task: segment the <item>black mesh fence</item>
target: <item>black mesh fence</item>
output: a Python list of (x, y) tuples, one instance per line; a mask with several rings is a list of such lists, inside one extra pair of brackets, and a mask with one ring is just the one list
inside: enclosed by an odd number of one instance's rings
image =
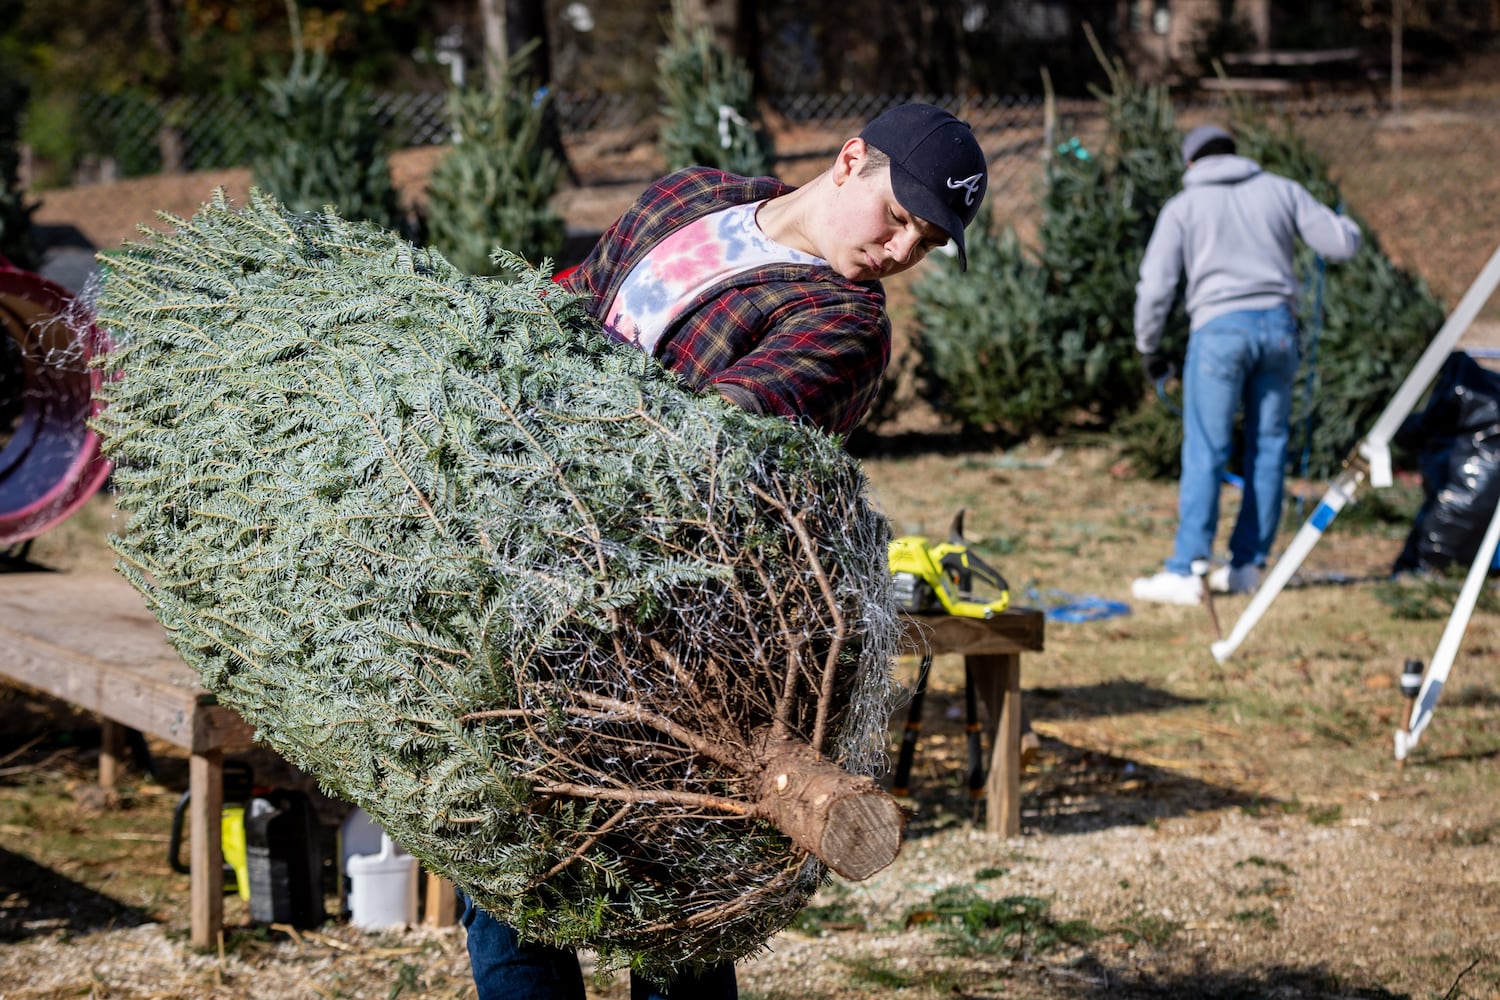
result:
[[(1422, 272), (1449, 301), (1455, 299), (1493, 251), (1500, 218), (1500, 110), (1494, 98), (1440, 103), (1408, 99), (1398, 115), (1374, 92), (1283, 98), (1263, 104), (1268, 113), (1285, 116), (1327, 164), (1352, 210), (1364, 216), (1393, 260)], [(1058, 145), (1075, 141), (1086, 147), (1102, 140), (1104, 120), (1100, 105), (1090, 100), (1058, 101), (1050, 116), (1042, 98), (931, 94), (807, 94), (778, 97), (761, 109), (775, 137), (776, 173), (797, 184), (809, 177), (869, 118), (902, 101), (921, 99), (949, 107), (974, 126), (991, 161), (992, 215), (1027, 236), (1038, 220), (1044, 160)], [(75, 174), (75, 184), (248, 166), (255, 109), (255, 94), (154, 101), (138, 97), (84, 96), (79, 104), (88, 160)], [(563, 139), (585, 184), (623, 188), (646, 183), (661, 168), (654, 150), (658, 109), (650, 95), (558, 91), (552, 95)], [(449, 140), (444, 92), (378, 94), (371, 97), (377, 116), (387, 124), (392, 150), (440, 146)], [(1222, 96), (1176, 106), (1182, 127), (1230, 117)]]

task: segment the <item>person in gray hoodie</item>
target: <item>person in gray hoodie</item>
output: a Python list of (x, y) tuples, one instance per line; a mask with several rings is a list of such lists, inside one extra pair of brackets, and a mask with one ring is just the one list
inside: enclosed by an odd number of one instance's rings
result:
[(1159, 352), (1164, 324), (1184, 274), (1191, 331), (1182, 374), (1184, 432), (1177, 532), (1173, 552), (1159, 574), (1134, 580), (1131, 591), (1137, 600), (1190, 605), (1204, 600), (1204, 579), (1194, 574), (1194, 562), (1211, 560), (1219, 515), (1219, 487), (1232, 451), (1235, 417), (1244, 408), (1243, 499), (1229, 542), (1230, 563), (1208, 575), (1208, 585), (1219, 591), (1246, 593), (1256, 589), (1280, 520), (1294, 378), (1300, 358), (1294, 249), (1298, 237), (1330, 262), (1348, 260), (1361, 243), (1358, 225), (1321, 203), (1297, 182), (1263, 170), (1257, 162), (1237, 155), (1233, 137), (1219, 125), (1202, 125), (1188, 132), (1181, 149), (1186, 166), (1182, 190), (1162, 207), (1140, 266), (1134, 317), (1136, 345), (1149, 378), (1155, 383), (1171, 376), (1175, 366)]

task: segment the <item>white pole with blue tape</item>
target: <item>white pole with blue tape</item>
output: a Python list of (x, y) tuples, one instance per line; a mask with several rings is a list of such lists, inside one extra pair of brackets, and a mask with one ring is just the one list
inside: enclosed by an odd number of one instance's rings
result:
[(1395, 758), (1400, 762), (1416, 744), (1432, 717), (1435, 704), (1444, 686), (1481, 590), (1485, 583), (1497, 549), (1500, 545), (1500, 506), (1498, 506), (1477, 552), (1431, 662), (1425, 673), (1407, 727), (1395, 732)]
[(1211, 651), (1217, 662), (1222, 663), (1238, 648), (1300, 566), (1339, 511), (1352, 499), (1363, 474), (1362, 466), (1346, 469), (1329, 487), (1317, 506), (1257, 589), (1250, 603), (1237, 621), (1229, 636), (1211, 644)]

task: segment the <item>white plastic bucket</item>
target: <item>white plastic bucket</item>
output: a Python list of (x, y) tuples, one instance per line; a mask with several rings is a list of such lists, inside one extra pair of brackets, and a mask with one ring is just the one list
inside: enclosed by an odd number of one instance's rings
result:
[(380, 853), (350, 856), (347, 862), (350, 888), (349, 897), (352, 925), (367, 930), (385, 930), (417, 923), (418, 875), (418, 861), (397, 846), (382, 832)]
[(343, 917), (350, 914), (349, 897), (350, 891), (348, 863), (351, 857), (359, 855), (377, 855), (381, 852), (383, 831), (362, 808), (354, 807), (341, 824), (338, 835), (338, 863), (337, 867), (339, 912)]

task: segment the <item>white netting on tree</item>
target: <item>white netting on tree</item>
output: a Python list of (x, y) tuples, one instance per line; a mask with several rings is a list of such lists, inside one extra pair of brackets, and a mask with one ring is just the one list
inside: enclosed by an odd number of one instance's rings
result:
[[(99, 425), (129, 521), (114, 542), (120, 565), (208, 687), (253, 723), (267, 742), (340, 796), (361, 806), (412, 853), (532, 939), (597, 948), (604, 959), (663, 975), (749, 954), (789, 921), (826, 874), (805, 838), (790, 839), (772, 801), (806, 748), (860, 776), (883, 764), (897, 626), (889, 591), (885, 520), (872, 508), (861, 468), (831, 439), (782, 419), (751, 416), (715, 397), (692, 395), (650, 358), (606, 339), (578, 300), (513, 258), (513, 280), (473, 279), (395, 236), (327, 215), (297, 217), (258, 193), (241, 209), (218, 197), (194, 216), (114, 257), (96, 309), (114, 344)], [(879, 792), (867, 776), (853, 785), (861, 795)], [(870, 831), (845, 831), (856, 852)]]

